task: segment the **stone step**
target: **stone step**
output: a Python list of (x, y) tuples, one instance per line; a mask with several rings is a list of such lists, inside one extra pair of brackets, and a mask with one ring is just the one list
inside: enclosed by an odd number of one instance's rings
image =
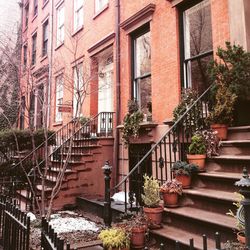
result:
[(221, 141), (220, 144), (219, 154), (222, 155), (226, 154), (229, 155), (250, 155), (250, 140), (228, 140), (226, 141)]
[(224, 191), (205, 188), (201, 188), (195, 187), (196, 188), (189, 189), (185, 189), (183, 190), (183, 194), (181, 197), (180, 202), (182, 206), (187, 206), (205, 210), (217, 213), (224, 215), (230, 210), (228, 209), (236, 209), (233, 205), (233, 203), (236, 199), (235, 193)]
[(248, 139), (249, 141), (250, 137), (250, 126), (240, 126), (238, 127), (229, 127), (228, 130), (228, 140), (244, 140)]
[[(152, 236), (156, 236), (156, 237), (161, 239), (157, 241), (164, 242), (167, 246), (166, 250), (167, 249), (169, 249), (170, 244), (168, 244), (169, 240), (171, 242), (172, 240), (172, 246), (174, 246), (170, 249), (175, 249), (174, 244), (175, 246), (175, 242), (178, 238), (178, 240), (181, 245), (181, 249), (182, 249), (189, 246), (190, 240), (191, 239), (195, 240), (194, 241), (194, 245), (195, 249), (203, 250), (203, 240), (202, 236), (203, 232), (201, 231), (199, 235), (189, 232), (188, 232), (179, 228), (174, 227), (170, 225), (163, 225), (162, 229), (152, 230), (150, 232)], [(215, 244), (214, 240), (210, 239), (207, 239), (207, 243), (208, 249), (215, 249)]]
[(171, 226), (199, 235), (202, 231), (202, 234), (206, 234), (209, 238), (213, 237), (214, 233), (218, 231), (221, 234), (221, 238), (224, 243), (228, 240), (232, 240), (236, 238), (233, 230), (237, 229), (236, 228), (236, 222), (235, 218), (230, 217), (230, 216), (209, 211), (192, 207), (184, 206), (186, 207), (172, 208), (164, 208), (164, 217)]
[(200, 173), (196, 176), (193, 177), (192, 184), (193, 186), (206, 188), (218, 190), (223, 191), (229, 191), (234, 192), (238, 191), (238, 188), (234, 185), (236, 181), (238, 181), (242, 176), (242, 174), (238, 173), (225, 172), (207, 171), (209, 172), (204, 172)]

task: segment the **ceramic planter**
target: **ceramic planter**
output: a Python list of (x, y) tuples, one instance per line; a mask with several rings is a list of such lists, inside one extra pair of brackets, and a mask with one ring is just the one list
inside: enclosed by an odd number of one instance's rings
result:
[(238, 232), (237, 235), (237, 239), (241, 244), (245, 245), (246, 243), (246, 238), (244, 232)]
[(130, 240), (132, 248), (144, 248), (145, 244), (145, 227), (133, 227), (131, 230), (131, 236)]
[(143, 207), (143, 208), (145, 215), (146, 215), (150, 225), (151, 230), (153, 228), (159, 228), (161, 227), (162, 217), (163, 208), (164, 207), (160, 206), (155, 208)]
[(195, 155), (187, 154), (187, 159), (190, 164), (196, 164), (199, 168), (199, 170), (204, 170), (205, 166), (205, 162), (206, 156), (205, 154), (199, 155), (200, 154)]
[(177, 175), (175, 176), (176, 180), (177, 180), (182, 183), (182, 188), (186, 189), (191, 187), (191, 175)]
[(162, 193), (162, 196), (164, 201), (164, 205), (168, 207), (177, 207), (178, 205), (178, 194), (176, 193), (170, 193), (164, 192), (166, 193)]
[(222, 140), (226, 140), (227, 138), (227, 136), (228, 126), (224, 124), (213, 124), (210, 126), (212, 130), (217, 132), (217, 137)]

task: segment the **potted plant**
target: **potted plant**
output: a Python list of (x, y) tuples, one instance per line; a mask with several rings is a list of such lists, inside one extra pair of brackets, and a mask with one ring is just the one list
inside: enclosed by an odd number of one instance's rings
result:
[(125, 145), (127, 145), (129, 144), (129, 140), (131, 136), (135, 138), (137, 138), (139, 134), (140, 125), (139, 125), (143, 120), (143, 114), (139, 109), (139, 108), (138, 104), (136, 100), (129, 100), (128, 105), (128, 112), (125, 116), (123, 122), (122, 135), (122, 139)]
[(204, 137), (206, 148), (206, 154), (208, 158), (211, 158), (213, 156), (218, 156), (219, 154), (219, 148), (220, 142), (217, 136), (217, 132), (211, 129), (207, 129), (209, 130), (203, 130), (202, 132), (202, 136)]
[(168, 207), (177, 207), (178, 205), (178, 196), (181, 195), (182, 195), (182, 183), (175, 179), (171, 180), (169, 180), (164, 183), (160, 188), (160, 192), (162, 193), (163, 201), (164, 199), (164, 204)]
[(237, 98), (236, 94), (232, 93), (230, 89), (225, 86), (227, 85), (223, 84), (219, 84), (221, 85), (218, 85), (217, 90), (215, 97), (215, 104), (213, 108), (213, 111), (211, 111), (208, 117), (208, 121), (209, 121), (211, 129), (212, 129), (217, 132), (217, 135), (219, 139), (223, 140), (227, 139), (227, 134), (228, 126), (232, 124), (233, 120), (233, 114), (235, 102)]
[(188, 162), (191, 163), (196, 164), (198, 167), (199, 165), (200, 170), (203, 170), (205, 166), (206, 150), (206, 144), (204, 138), (201, 133), (197, 133), (193, 135), (191, 139), (191, 144), (189, 145), (187, 157)]
[(190, 188), (191, 184), (191, 180), (192, 174), (198, 172), (199, 169), (197, 165), (193, 164), (189, 164), (186, 162), (180, 161), (178, 161), (174, 163), (171, 169), (173, 172), (173, 174), (177, 181), (181, 182), (182, 184), (182, 188)]
[(127, 233), (125, 229), (119, 228), (111, 228), (109, 229), (105, 229), (101, 231), (98, 237), (102, 242), (104, 249), (109, 250), (122, 250), (129, 249), (130, 247), (130, 241), (129, 234)]
[(227, 215), (234, 217), (236, 220), (236, 226), (238, 230), (237, 235), (237, 239), (240, 243), (245, 245), (246, 244), (245, 229), (244, 212), (243, 205), (242, 207), (241, 202), (244, 198), (244, 196), (239, 193), (235, 193), (236, 195), (236, 202), (233, 203), (234, 206), (235, 204), (236, 209), (236, 213), (235, 213), (230, 209)]
[(143, 207), (144, 212), (148, 219), (150, 229), (151, 228), (159, 228), (161, 225), (163, 208), (160, 204), (159, 182), (153, 177), (152, 176), (150, 177), (146, 175), (144, 175), (144, 184), (143, 188), (144, 194), (142, 194), (142, 199), (144, 203), (144, 209)]

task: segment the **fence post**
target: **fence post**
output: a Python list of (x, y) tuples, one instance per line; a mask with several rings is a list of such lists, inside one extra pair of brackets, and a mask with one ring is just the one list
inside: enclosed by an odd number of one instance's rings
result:
[[(244, 212), (244, 223), (245, 227), (246, 245), (247, 249), (250, 249), (250, 181), (247, 169), (244, 166), (243, 171), (243, 176), (239, 181), (235, 182), (235, 185), (240, 188), (239, 193), (243, 195), (244, 197), (244, 198), (241, 202), (242, 206), (243, 204)], [(237, 213), (237, 216), (241, 216), (239, 215)], [(239, 217), (238, 217), (239, 219), (241, 218)]]
[(111, 226), (112, 218), (111, 204), (110, 193), (110, 182), (111, 178), (110, 176), (112, 167), (110, 166), (108, 161), (106, 161), (104, 166), (102, 167), (105, 177), (104, 176), (105, 184), (105, 195), (104, 208), (104, 212), (103, 216), (104, 222), (107, 227), (109, 227)]

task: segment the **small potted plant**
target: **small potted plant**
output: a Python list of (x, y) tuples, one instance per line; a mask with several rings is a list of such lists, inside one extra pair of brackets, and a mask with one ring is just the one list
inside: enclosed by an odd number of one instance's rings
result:
[(136, 100), (129, 100), (128, 105), (128, 112), (125, 116), (123, 121), (122, 138), (123, 141), (126, 147), (129, 143), (130, 136), (131, 137), (137, 138), (139, 135), (140, 124), (143, 120), (143, 114), (139, 109), (139, 108), (138, 104)]
[(199, 166), (200, 170), (203, 170), (205, 166), (206, 150), (206, 143), (203, 136), (199, 133), (197, 131), (197, 133), (193, 135), (191, 139), (191, 143), (189, 146), (188, 150), (187, 159), (189, 163), (195, 164)]
[(144, 203), (144, 209), (143, 207), (144, 212), (148, 219), (150, 229), (151, 228), (160, 228), (161, 226), (163, 207), (164, 206), (160, 206), (160, 195), (159, 191), (160, 191), (159, 183), (154, 177), (150, 177), (146, 175), (144, 175), (144, 184), (143, 188), (144, 194), (142, 194), (142, 199)]
[(175, 179), (171, 180), (169, 180), (164, 183), (160, 188), (160, 191), (162, 195), (164, 202), (164, 204), (168, 207), (177, 207), (178, 205), (178, 196), (181, 195), (182, 195), (182, 186), (181, 182), (180, 182)]
[(124, 228), (111, 228), (109, 229), (105, 229), (101, 231), (98, 237), (102, 242), (104, 249), (109, 250), (118, 250), (116, 249), (122, 250), (126, 250), (130, 249), (130, 239), (129, 235)]
[(171, 169), (173, 172), (174, 177), (180, 182), (182, 183), (182, 188), (187, 189), (185, 188), (190, 188), (191, 184), (191, 182), (192, 174), (197, 173), (199, 169), (197, 165), (193, 164), (189, 164), (186, 162), (182, 161), (178, 161), (174, 163)]

